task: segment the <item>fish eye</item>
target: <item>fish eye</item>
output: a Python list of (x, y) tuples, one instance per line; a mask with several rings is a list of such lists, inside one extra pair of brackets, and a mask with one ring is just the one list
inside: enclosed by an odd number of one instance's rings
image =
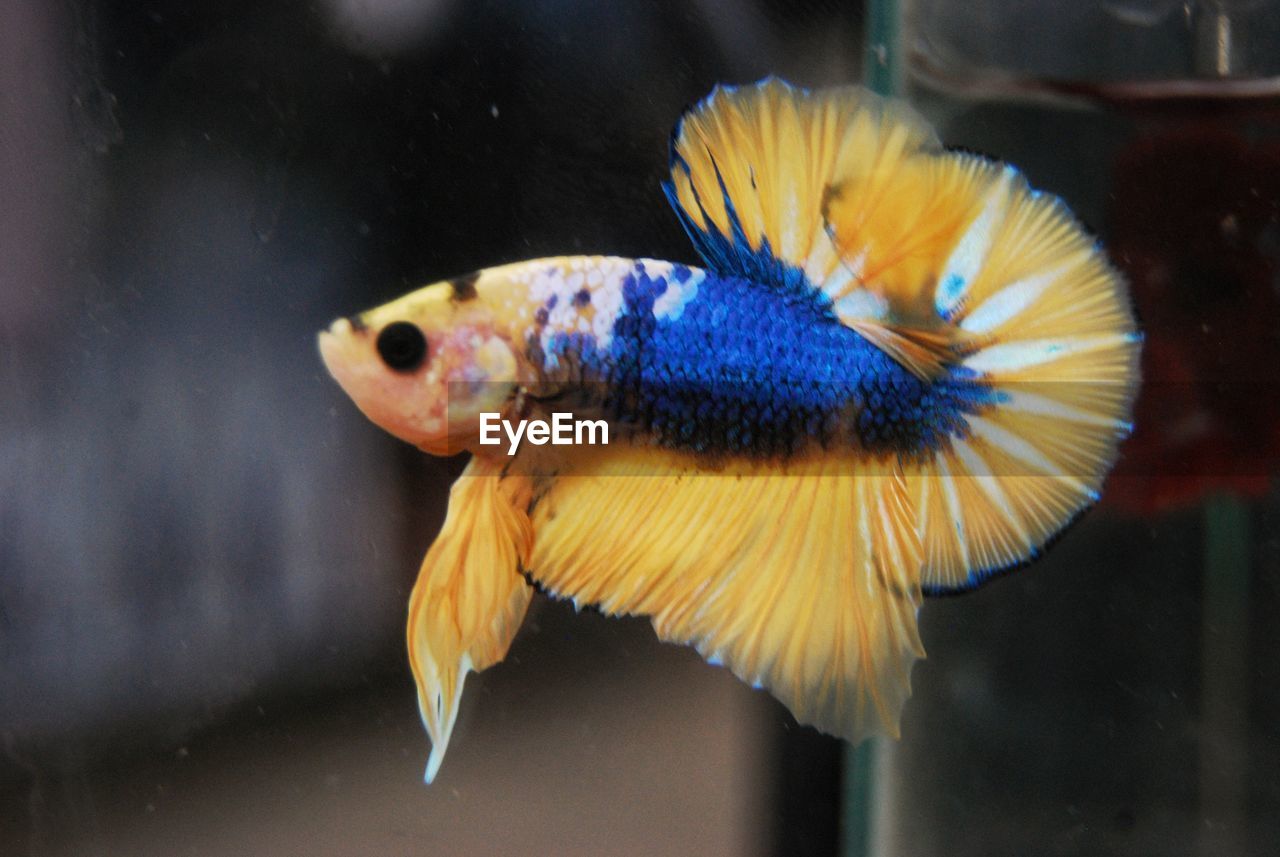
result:
[(381, 330), (376, 341), (376, 348), (383, 362), (391, 369), (398, 372), (410, 372), (416, 370), (423, 362), (427, 354), (428, 346), (425, 336), (417, 326), (409, 322), (397, 321), (388, 325)]

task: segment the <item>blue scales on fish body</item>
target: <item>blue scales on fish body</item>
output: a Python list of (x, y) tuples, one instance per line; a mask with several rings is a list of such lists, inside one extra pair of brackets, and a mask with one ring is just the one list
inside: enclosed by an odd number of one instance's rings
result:
[(836, 317), (824, 295), (815, 289), (783, 291), (748, 279), (700, 271), (697, 293), (674, 314), (654, 310), (671, 286), (682, 286), (694, 275), (688, 266), (649, 265), (639, 260), (621, 282), (622, 299), (607, 347), (600, 348), (594, 337), (581, 333), (556, 333), (546, 349), (556, 364), (579, 366), (582, 389), (597, 390), (609, 418), (647, 433), (661, 446), (704, 454), (742, 454), (758, 457), (790, 456), (816, 446), (827, 449), (838, 446), (913, 460), (936, 451), (948, 436), (966, 434), (965, 418), (994, 404), (994, 392), (974, 380), (975, 374), (958, 365), (933, 383), (920, 379)]

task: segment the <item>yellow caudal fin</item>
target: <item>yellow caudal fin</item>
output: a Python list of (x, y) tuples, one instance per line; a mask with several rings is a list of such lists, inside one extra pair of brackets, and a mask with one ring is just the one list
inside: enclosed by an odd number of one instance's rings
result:
[(922, 380), (985, 386), (987, 406), (929, 453), (907, 459), (908, 486), (925, 557), (922, 582), (928, 592), (966, 587), (993, 571), (1024, 561), (1094, 499), (1128, 429), (1140, 346), (1124, 283), (1098, 248), (1055, 197), (1033, 191), (1017, 170), (982, 157), (943, 149), (925, 122), (908, 107), (853, 87), (806, 92), (771, 79), (751, 87), (718, 88), (683, 118), (674, 135), (668, 196), (700, 253), (714, 270), (798, 292), (816, 292), (838, 318)]
[(503, 659), (530, 603), (531, 591), (521, 572), (532, 545), (532, 531), (526, 510), (531, 496), (528, 477), (501, 477), (499, 465), (475, 457), (452, 487), (445, 524), (425, 557), (410, 600), (407, 636), (411, 664), (418, 688), (420, 713), (433, 744), (425, 775), (428, 784), (434, 779), (447, 750), (467, 672), (483, 670)]
[[(908, 468), (908, 482), (925, 552), (924, 586), (931, 591), (970, 587), (988, 574), (1026, 560), (1096, 498), (1115, 457), (1119, 443), (1127, 434), (1137, 385), (1141, 337), (1136, 330), (1124, 282), (1058, 199), (1033, 191), (1013, 169), (989, 166), (974, 195), (976, 210), (935, 257), (939, 272), (930, 294), (938, 315), (956, 328), (965, 348), (954, 374), (989, 388), (991, 405), (981, 413), (966, 418), (967, 430), (956, 434), (938, 455)], [(972, 156), (946, 155), (937, 169), (972, 174)]]
[(614, 614), (648, 614), (661, 639), (692, 645), (712, 663), (723, 663), (746, 682), (769, 689), (802, 722), (855, 741), (870, 733), (897, 734), (900, 709), (910, 693), (910, 667), (923, 653), (915, 619), (921, 596), (918, 574), (921, 559), (902, 473), (850, 456), (796, 460), (784, 466), (759, 462), (729, 462), (723, 471), (698, 470), (694, 458), (676, 453), (614, 447), (576, 459), (572, 470), (556, 478), (531, 513), (537, 537), (530, 569), (547, 590)]

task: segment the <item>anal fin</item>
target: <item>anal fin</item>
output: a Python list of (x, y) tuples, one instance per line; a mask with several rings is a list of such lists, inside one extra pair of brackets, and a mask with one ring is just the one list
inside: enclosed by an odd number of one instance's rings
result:
[(550, 592), (599, 607), (610, 614), (648, 614), (662, 640), (693, 645), (707, 660), (725, 665), (746, 682), (769, 689), (800, 721), (854, 741), (873, 733), (897, 734), (900, 709), (910, 693), (910, 668), (923, 653), (915, 617), (922, 597), (919, 578), (921, 552), (902, 472), (890, 464), (847, 457), (812, 457), (779, 464), (738, 460), (715, 472), (697, 468), (693, 457), (653, 449), (615, 447), (575, 461), (575, 470), (554, 480), (531, 512), (537, 537), (530, 569)]

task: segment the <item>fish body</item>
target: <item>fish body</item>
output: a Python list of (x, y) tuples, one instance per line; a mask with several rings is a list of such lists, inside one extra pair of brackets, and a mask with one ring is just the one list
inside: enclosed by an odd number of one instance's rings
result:
[[(648, 615), (661, 638), (687, 644), (780, 698), (800, 720), (853, 740), (877, 731), (895, 735), (913, 661), (923, 655), (915, 616), (924, 594), (969, 588), (995, 572), (1024, 562), (1095, 499), (1129, 423), (1140, 343), (1122, 281), (1059, 201), (1031, 189), (1014, 169), (971, 155), (947, 152), (910, 108), (854, 88), (807, 92), (771, 79), (749, 88), (718, 88), (676, 127), (666, 194), (706, 265), (601, 256), (556, 257), (500, 266), (426, 287), (382, 307), (334, 323), (319, 339), (326, 367), (372, 420), (430, 453), (472, 452), (472, 461), (453, 489), (446, 524), (427, 554), (410, 607), (409, 647), (432, 749), (427, 780), (434, 778), (448, 742), (465, 674), (501, 660), (529, 601), (526, 574), (550, 592), (612, 613)], [(562, 410), (609, 425), (610, 442), (599, 446), (485, 445), (479, 428), (485, 413), (511, 420), (545, 419)]]
[[(467, 300), (488, 303), (487, 312), (523, 369), (522, 387), (574, 391), (575, 413), (602, 413), (630, 436), (671, 448), (712, 455), (737, 454), (759, 457), (798, 454), (813, 445), (916, 457), (938, 446), (947, 432), (962, 428), (964, 413), (976, 412), (990, 396), (987, 388), (972, 381), (973, 374), (957, 369), (933, 383), (920, 379), (837, 318), (821, 293), (779, 294), (769, 286), (677, 263), (585, 256), (531, 261), (476, 275)], [(473, 379), (493, 377), (476, 371), (480, 361), (470, 361)], [(450, 284), (446, 301), (459, 302)]]

